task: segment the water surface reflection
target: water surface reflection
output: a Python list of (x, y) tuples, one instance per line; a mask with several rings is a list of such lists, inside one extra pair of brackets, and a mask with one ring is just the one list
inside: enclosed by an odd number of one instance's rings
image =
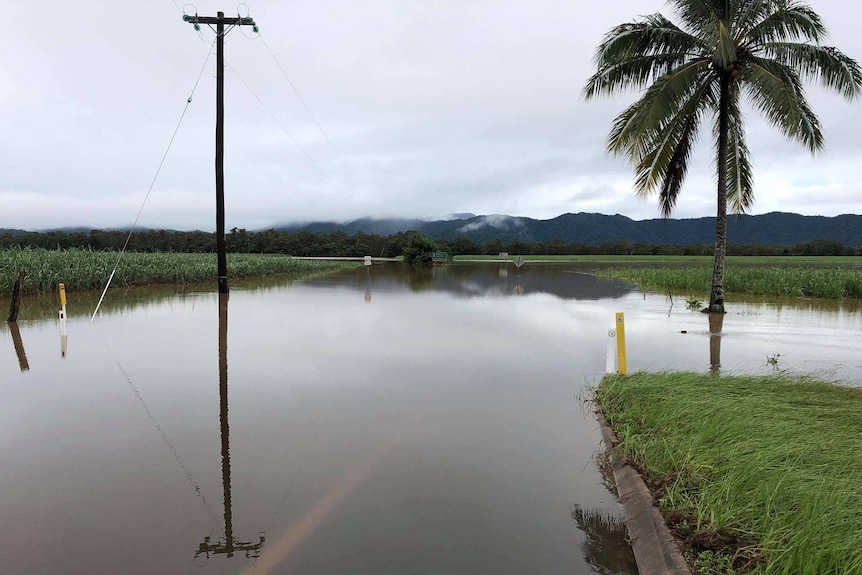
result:
[(858, 381), (862, 368), (854, 343), (862, 331), (858, 310), (732, 300), (720, 326), (700, 313), (669, 307), (663, 295), (644, 294), (618, 282), (602, 282), (572, 266), (524, 266), (520, 271), (482, 263), (415, 272), (403, 267), (377, 265), (296, 282), (236, 282), (228, 304), (210, 292), (135, 292), (127, 302), (111, 296), (93, 326), (87, 294), (69, 294), (68, 334), (73, 351), (63, 360), (57, 352), (56, 302), (40, 313), (23, 302), (18, 330), (0, 324), (0, 367), (5, 401), (0, 406), (0, 495), (2, 572), (16, 573), (340, 573), (624, 573), (625, 553), (615, 542), (617, 507), (592, 459), (600, 437), (592, 419), (584, 415), (576, 398), (604, 369), (607, 330), (618, 310), (626, 313), (630, 370), (673, 368), (770, 373), (765, 356), (780, 353), (782, 369), (803, 372), (825, 371), (846, 382)]

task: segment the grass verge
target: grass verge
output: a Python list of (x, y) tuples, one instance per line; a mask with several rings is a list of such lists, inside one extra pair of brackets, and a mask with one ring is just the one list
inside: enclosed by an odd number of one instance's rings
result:
[(596, 401), (621, 442), (619, 446), (643, 475), (670, 527), (686, 542), (697, 575), (739, 573), (820, 575), (862, 573), (862, 434), (862, 389), (842, 387), (805, 378), (734, 376), (686, 373), (638, 373), (631, 376), (607, 376), (596, 390)]
[[(562, 262), (612, 264), (666, 264), (686, 266), (690, 265), (711, 267), (713, 263), (713, 256), (681, 255), (522, 255), (526, 262)], [(862, 265), (862, 257), (858, 256), (727, 256), (725, 262), (730, 265), (749, 266), (772, 266), (795, 267), (806, 266), (852, 268), (859, 269)], [(500, 261), (498, 255), (456, 255), (453, 261), (473, 260)], [(509, 255), (509, 260), (518, 255), (513, 253)]]
[[(28, 249), (13, 248), (0, 251), (0, 294), (10, 294), (17, 271), (24, 270), (27, 274), (23, 294), (41, 294), (56, 291), (59, 283), (63, 282), (68, 290), (102, 289), (117, 261), (118, 253), (75, 249), (66, 250)], [(125, 253), (120, 260), (112, 285), (118, 287), (128, 287), (155, 284), (191, 284), (215, 279), (217, 274), (216, 254), (164, 253)], [(229, 277), (236, 278), (302, 273), (325, 269), (334, 269), (359, 265), (352, 262), (297, 260), (288, 256), (255, 254), (227, 254)]]

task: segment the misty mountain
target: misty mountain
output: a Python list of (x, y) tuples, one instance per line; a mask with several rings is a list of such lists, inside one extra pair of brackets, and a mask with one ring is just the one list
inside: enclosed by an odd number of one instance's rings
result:
[[(515, 241), (532, 242), (545, 242), (555, 240), (595, 245), (607, 242), (620, 242), (677, 245), (713, 244), (715, 235), (715, 218), (633, 220), (625, 216), (590, 213), (567, 213), (552, 219), (544, 220), (504, 215), (488, 215), (454, 219), (427, 221), (415, 219), (382, 219), (364, 218), (345, 223), (329, 222), (316, 222), (275, 227), (279, 231), (295, 232), (302, 231), (325, 232), (340, 231), (352, 236), (358, 232), (381, 235), (390, 235), (401, 231), (416, 230), (435, 239), (454, 239), (465, 235), (478, 244), (485, 244), (498, 239), (505, 244)], [(777, 212), (767, 214), (732, 216), (728, 217), (728, 242), (732, 244), (787, 245), (818, 240), (832, 240), (848, 246), (862, 246), (862, 215), (847, 214), (833, 217), (803, 215)]]

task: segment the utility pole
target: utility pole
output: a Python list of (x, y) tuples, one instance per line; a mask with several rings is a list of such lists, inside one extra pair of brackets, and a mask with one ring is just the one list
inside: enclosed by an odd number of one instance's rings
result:
[(216, 131), (215, 138), (216, 142), (215, 161), (216, 196), (216, 228), (218, 275), (218, 293), (229, 293), (226, 257), (224, 191), (224, 49), (224, 36), (235, 26), (250, 25), (257, 32), (257, 27), (252, 17), (225, 17), (223, 12), (219, 11), (216, 17), (206, 17), (195, 15), (183, 15), (183, 20), (194, 25), (195, 30), (200, 30), (200, 24), (215, 25), (216, 39), (217, 72), (216, 105)]

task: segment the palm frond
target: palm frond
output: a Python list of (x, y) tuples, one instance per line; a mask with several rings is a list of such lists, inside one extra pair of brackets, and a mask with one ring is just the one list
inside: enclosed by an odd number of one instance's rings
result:
[(687, 171), (691, 150), (696, 139), (701, 115), (714, 104), (713, 89), (715, 83), (712, 77), (704, 76), (673, 116), (669, 117), (655, 136), (649, 141), (645, 152), (636, 164), (635, 192), (641, 199), (648, 196), (661, 184), (659, 203), (663, 214), (668, 217), (673, 208)]
[(734, 17), (731, 26), (733, 30), (737, 44), (742, 43), (747, 36), (750, 28), (768, 15), (772, 9), (773, 3), (769, 0), (744, 0), (734, 12)]
[(663, 174), (661, 188), (659, 192), (659, 210), (665, 218), (670, 217), (676, 203), (687, 173), (692, 148), (697, 138), (699, 119), (697, 115), (692, 114), (683, 126), (679, 139)]
[(641, 98), (618, 117), (608, 138), (607, 147), (610, 152), (626, 155), (635, 164), (639, 163), (644, 150), (654, 147), (656, 140), (661, 139), (664, 128), (683, 107), (691, 95), (709, 74), (708, 60), (701, 59), (685, 65), (658, 79), (649, 87)]
[(717, 33), (716, 37), (717, 41), (713, 57), (713, 63), (723, 70), (726, 69), (737, 60), (737, 44), (730, 29), (724, 21), (717, 21)]
[(726, 187), (727, 199), (732, 213), (741, 214), (753, 205), (753, 176), (749, 150), (745, 141), (744, 121), (741, 110), (738, 90), (733, 92), (730, 100), (729, 115), (728, 145), (726, 158), (727, 164)]
[(672, 53), (649, 55), (634, 57), (620, 62), (599, 67), (596, 73), (590, 77), (583, 91), (584, 98), (589, 100), (600, 95), (609, 95), (628, 90), (641, 90), (656, 79), (669, 73), (691, 59), (692, 55)]
[(642, 104), (639, 100), (628, 107), (614, 119), (614, 123), (606, 141), (606, 148), (608, 152), (620, 155), (625, 155), (630, 158), (639, 158), (644, 154), (643, 141), (635, 136), (637, 130), (635, 127)]
[(809, 106), (799, 77), (795, 70), (774, 60), (759, 58), (753, 58), (740, 74), (738, 79), (744, 87), (755, 108), (773, 125), (777, 127), (789, 138), (798, 140), (808, 147), (812, 153), (822, 148), (823, 138), (820, 122)]
[(756, 46), (775, 41), (790, 41), (795, 40), (819, 42), (826, 36), (827, 31), (820, 17), (808, 5), (798, 2), (789, 2), (782, 1), (769, 3), (777, 9), (747, 31), (746, 40), (754, 46)]
[(689, 52), (704, 48), (699, 39), (683, 30), (674, 23), (657, 12), (656, 14), (644, 16), (642, 20), (619, 25), (611, 29), (602, 40), (596, 50), (593, 60), (598, 65), (608, 62), (616, 62), (629, 57), (647, 54), (673, 52)]
[(669, 0), (668, 3), (683, 22), (692, 30), (699, 30), (707, 23), (712, 22), (719, 19), (719, 13), (721, 0)]
[(797, 71), (802, 78), (820, 81), (823, 86), (837, 92), (847, 99), (852, 100), (859, 96), (862, 91), (862, 69), (858, 63), (835, 48), (808, 44), (789, 42), (771, 42), (762, 47), (762, 55), (767, 58), (771, 58)]

